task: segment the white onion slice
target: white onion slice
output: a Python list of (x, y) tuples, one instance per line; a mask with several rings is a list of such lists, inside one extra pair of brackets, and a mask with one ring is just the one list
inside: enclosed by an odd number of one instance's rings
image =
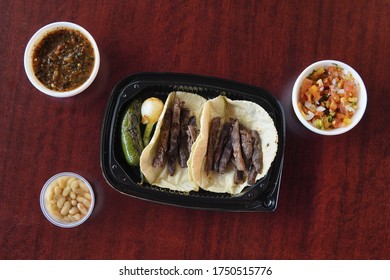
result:
[(345, 94), (345, 90), (344, 89), (340, 89), (336, 92), (339, 94)]
[(346, 105), (345, 107), (348, 111), (353, 112), (355, 112), (355, 108), (354, 110), (350, 105)]
[(310, 110), (308, 113), (309, 114), (305, 116), (305, 119), (308, 121), (312, 119), (313, 119), (314, 115)]

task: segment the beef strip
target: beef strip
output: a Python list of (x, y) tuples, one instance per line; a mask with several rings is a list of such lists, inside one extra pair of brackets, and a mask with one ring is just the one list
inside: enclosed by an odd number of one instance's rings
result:
[(191, 151), (191, 148), (196, 139), (197, 135), (196, 117), (194, 116), (192, 116), (189, 120), (187, 130), (186, 132), (188, 137), (187, 138), (187, 148), (189, 155)]
[(263, 157), (261, 140), (260, 136), (258, 132), (254, 130), (252, 130), (251, 133), (254, 143), (253, 148), (252, 163), (254, 166), (257, 173), (261, 173), (263, 168)]
[(157, 151), (153, 160), (153, 167), (160, 168), (164, 166), (165, 159), (167, 150), (168, 150), (168, 142), (173, 113), (171, 109), (167, 109), (163, 118), (163, 119), (160, 131), (159, 143), (158, 144)]
[(179, 156), (179, 162), (182, 168), (188, 167), (187, 166), (187, 161), (189, 157), (188, 144), (188, 133), (187, 135), (188, 124), (190, 117), (190, 110), (186, 108), (182, 108), (184, 109), (181, 109), (180, 118), (180, 135)]
[(228, 137), (228, 140), (225, 146), (219, 163), (218, 172), (221, 174), (225, 173), (227, 166), (232, 155), (233, 150), (231, 137)]
[(180, 117), (181, 107), (183, 103), (178, 99), (175, 99), (173, 110), (172, 122), (171, 124), (170, 143), (170, 147), (168, 153), (168, 171), (171, 176), (173, 176), (175, 172), (176, 166), (176, 161), (178, 157), (179, 136), (180, 132)]
[(230, 131), (231, 133), (231, 122), (225, 122), (222, 128), (220, 137), (214, 153), (213, 161), (213, 165), (212, 169), (215, 171), (218, 171), (219, 167), (220, 159), (222, 155), (224, 147), (229, 139)]
[(236, 120), (233, 123), (233, 127), (232, 129), (231, 136), (233, 151), (234, 162), (237, 169), (241, 171), (245, 171), (245, 165), (244, 160), (242, 156), (240, 135), (239, 126), (239, 122), (240, 121)]
[(217, 140), (218, 133), (221, 121), (221, 117), (216, 117), (211, 120), (211, 122), (209, 131), (209, 135), (208, 142), (206, 156), (205, 168), (206, 174), (208, 174), (212, 168), (214, 152), (215, 145)]
[(248, 171), (251, 162), (251, 158), (253, 153), (253, 139), (249, 130), (245, 129), (241, 129), (240, 132), (241, 144), (242, 150), (242, 154), (246, 168), (246, 171)]
[(245, 182), (245, 175), (244, 171), (238, 170), (236, 168), (234, 175), (234, 183), (237, 184), (241, 184)]
[(249, 168), (248, 179), (247, 178), (248, 184), (249, 185), (254, 185), (256, 181), (256, 177), (258, 173), (257, 173), (256, 169), (252, 163)]

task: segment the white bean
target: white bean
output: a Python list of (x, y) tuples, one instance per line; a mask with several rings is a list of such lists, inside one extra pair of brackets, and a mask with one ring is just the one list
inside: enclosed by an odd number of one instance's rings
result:
[(90, 208), (91, 204), (90, 200), (89, 200), (85, 198), (84, 199), (81, 203), (85, 206), (85, 207)]
[(54, 202), (50, 202), (49, 207), (50, 210), (53, 211), (57, 211), (58, 209), (56, 205), (56, 202), (52, 201)]
[(58, 210), (52, 210), (52, 214), (57, 218), (61, 220), (63, 217)]
[(74, 215), (68, 214), (67, 216), (71, 222), (75, 222), (77, 220), (72, 216)]
[(63, 207), (66, 200), (66, 198), (62, 196), (57, 200), (57, 205), (58, 209), (61, 209)]
[(77, 207), (80, 211), (81, 213), (85, 215), (86, 213), (87, 215), (88, 210), (82, 203), (78, 203), (77, 206)]
[(64, 176), (62, 178), (61, 176), (58, 180), (59, 186), (61, 189), (64, 189), (66, 185), (66, 180), (67, 182), (68, 177)]
[(64, 197), (68, 196), (71, 191), (71, 188), (67, 186), (68, 187), (65, 187), (62, 193), (62, 194)]
[(85, 192), (89, 192), (89, 190), (85, 183), (81, 181), (79, 185), (80, 185), (80, 186)]
[(57, 195), (58, 195), (62, 194), (62, 190), (60, 186), (56, 185), (58, 186), (55, 186), (54, 190), (54, 194)]
[(77, 180), (76, 179), (75, 177), (71, 177), (67, 180), (66, 185), (67, 186), (71, 187), (72, 183)]
[(69, 214), (73, 215), (79, 212), (79, 209), (77, 207), (74, 206), (69, 210)]
[(79, 202), (82, 203), (85, 207), (89, 208), (90, 206), (90, 201), (84, 197), (80, 196), (79, 196), (75, 199)]
[(53, 199), (54, 193), (54, 189), (53, 187), (49, 187), (48, 192), (47, 190), (47, 194), (46, 197), (48, 201), (49, 199), (49, 201)]
[(78, 194), (84, 194), (85, 192), (83, 189), (79, 188), (73, 191), (75, 192), (73, 193)]
[(79, 184), (77, 180), (74, 180), (71, 184), (70, 186), (72, 191), (75, 192), (75, 190), (79, 188)]
[(77, 221), (81, 219), (81, 217), (80, 213), (76, 213), (78, 214), (73, 215), (73, 218)]
[(71, 207), (71, 205), (70, 201), (66, 201), (64, 204), (64, 206), (62, 208), (60, 213), (65, 216), (66, 215), (68, 214)]

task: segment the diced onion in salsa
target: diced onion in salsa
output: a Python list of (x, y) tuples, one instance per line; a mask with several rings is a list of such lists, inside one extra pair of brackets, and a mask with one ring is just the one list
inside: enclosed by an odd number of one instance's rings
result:
[(353, 77), (350, 73), (345, 73), (344, 69), (337, 65), (332, 65), (328, 67), (321, 67), (315, 70), (307, 77), (303, 81), (300, 88), (298, 107), (304, 118), (314, 126), (323, 130), (327, 130), (346, 126), (351, 123), (351, 119), (358, 107), (358, 88)]

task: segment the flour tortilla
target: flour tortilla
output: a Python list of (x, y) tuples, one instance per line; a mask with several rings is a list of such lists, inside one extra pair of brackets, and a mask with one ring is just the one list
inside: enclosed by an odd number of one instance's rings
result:
[(199, 130), (200, 124), (200, 120), (203, 106), (206, 102), (206, 99), (199, 95), (191, 93), (176, 91), (169, 94), (164, 106), (163, 111), (156, 125), (155, 131), (149, 144), (144, 149), (140, 158), (140, 165), (141, 171), (144, 175), (149, 183), (153, 185), (177, 191), (187, 192), (199, 190), (199, 186), (190, 181), (188, 173), (188, 168), (182, 168), (178, 162), (176, 164), (176, 170), (174, 175), (170, 177), (168, 170), (166, 163), (163, 168), (157, 168), (152, 165), (154, 156), (155, 156), (158, 145), (160, 132), (163, 118), (168, 107), (169, 108), (173, 109), (174, 101), (176, 97), (185, 102), (184, 107), (190, 109), (190, 116), (196, 116), (197, 127)]
[(215, 117), (221, 117), (221, 123), (228, 121), (232, 118), (235, 118), (248, 129), (258, 131), (262, 142), (263, 162), (263, 168), (262, 173), (257, 175), (256, 180), (258, 180), (266, 175), (276, 155), (278, 140), (278, 135), (273, 120), (265, 110), (257, 104), (249, 101), (243, 101), (231, 100), (224, 96), (220, 96), (207, 101), (204, 106), (200, 121), (201, 122), (200, 133), (196, 141), (193, 146), (188, 163), (189, 175), (190, 180), (196, 185), (205, 190), (218, 193), (225, 193), (236, 194), (240, 193), (247, 184), (247, 182), (240, 184), (234, 184), (234, 169), (232, 168), (223, 174), (212, 171), (207, 175), (204, 168), (206, 152), (211, 120)]

